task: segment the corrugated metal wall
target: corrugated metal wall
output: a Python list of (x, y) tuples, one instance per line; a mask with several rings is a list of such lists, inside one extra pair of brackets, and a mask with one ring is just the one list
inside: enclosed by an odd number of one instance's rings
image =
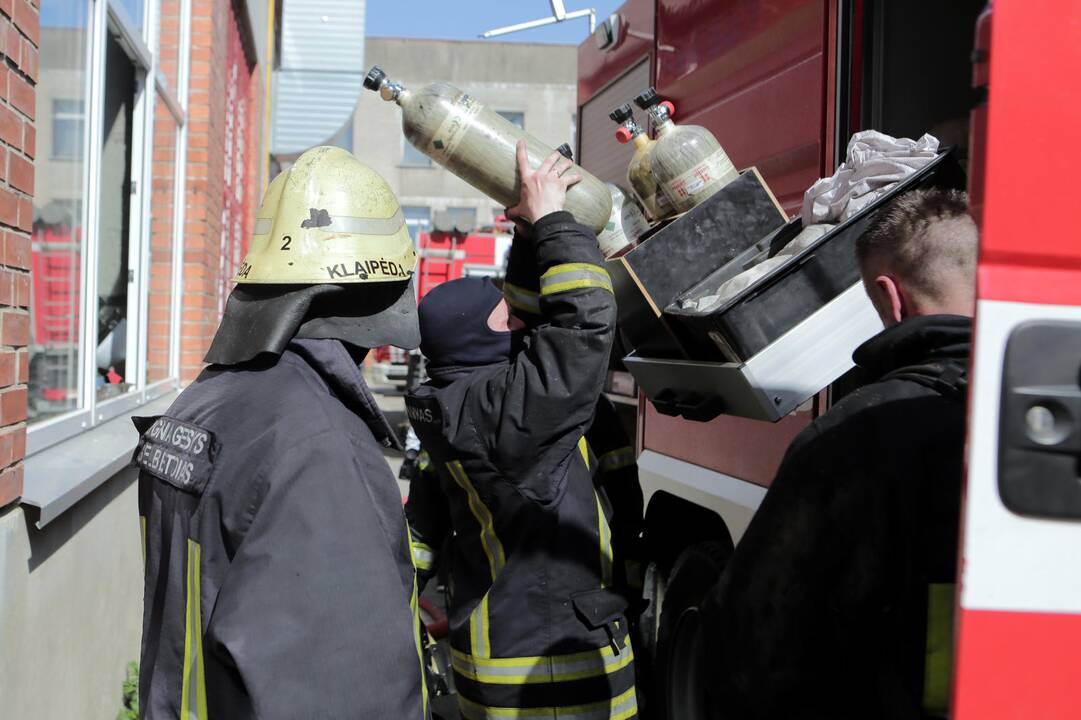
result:
[(285, 0), (282, 12), (280, 68), (274, 74), (274, 97), (275, 111), (272, 135), (272, 152), (277, 155), (298, 153), (332, 138), (351, 117), (356, 105), (365, 71), (364, 58), (364, 38), (365, 0)]

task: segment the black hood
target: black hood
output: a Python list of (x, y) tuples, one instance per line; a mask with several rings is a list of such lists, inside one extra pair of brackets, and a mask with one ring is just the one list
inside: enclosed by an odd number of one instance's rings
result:
[(503, 293), (487, 278), (470, 277), (443, 283), (425, 295), (418, 309), (421, 338), (420, 349), (428, 361), (427, 371), (432, 378), (476, 368), (507, 362), (514, 356), (521, 344), (521, 333), (509, 331), (494, 331), (488, 325), (488, 319), (492, 312), (503, 299)]
[(911, 318), (884, 330), (857, 348), (853, 355), (854, 362), (869, 374), (871, 379), (876, 379), (900, 368), (952, 360), (966, 365), (970, 353), (972, 322), (971, 318), (957, 315), (931, 315)]
[(230, 295), (223, 318), (205, 359), (206, 363), (231, 365), (249, 361), (264, 352), (279, 356), (293, 338), (336, 339), (358, 348), (371, 348), (389, 344), (406, 349), (418, 348), (420, 339), (412, 280), (405, 282), (346, 284), (282, 285), (272, 284), (238, 284)]

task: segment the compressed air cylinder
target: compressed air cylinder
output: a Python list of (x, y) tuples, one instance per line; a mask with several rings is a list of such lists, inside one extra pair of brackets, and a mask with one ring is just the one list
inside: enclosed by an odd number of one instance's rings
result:
[(671, 120), (672, 104), (659, 102), (654, 89), (650, 89), (636, 98), (636, 103), (650, 113), (656, 128), (657, 139), (650, 156), (652, 173), (659, 188), (667, 196), (676, 213), (687, 212), (740, 176), (731, 161), (712, 133), (702, 127), (690, 125), (677, 125)]
[(650, 226), (643, 212), (634, 199), (626, 195), (618, 186), (609, 183), (607, 187), (611, 193), (612, 207), (610, 218), (606, 226), (598, 235), (598, 240), (601, 251), (605, 258), (613, 258), (626, 249), (634, 246), (640, 237), (648, 231)]
[[(418, 90), (410, 90), (388, 79), (380, 68), (372, 67), (364, 82), (366, 88), (379, 92), (383, 100), (396, 102), (402, 108), (403, 130), (406, 138), (419, 150), (460, 178), (504, 206), (513, 206), (519, 201), (520, 189), (516, 158), (516, 142), (523, 138), (526, 142), (528, 157), (533, 167), (538, 166), (553, 150), (456, 87), (437, 81)], [(605, 228), (611, 214), (611, 196), (605, 184), (576, 164), (569, 172), (579, 175), (582, 180), (567, 190), (565, 207), (578, 221), (599, 233)]]
[(673, 214), (672, 206), (666, 195), (658, 189), (651, 167), (651, 154), (655, 143), (636, 122), (630, 104), (625, 104), (610, 113), (610, 118), (620, 126), (616, 133), (617, 140), (622, 144), (633, 142), (635, 151), (628, 168), (627, 180), (633, 194), (651, 220), (657, 222)]

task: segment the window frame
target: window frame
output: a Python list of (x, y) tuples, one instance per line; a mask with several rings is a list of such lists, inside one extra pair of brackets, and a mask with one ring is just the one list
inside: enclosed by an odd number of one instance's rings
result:
[[(402, 143), (399, 163), (399, 167), (403, 168), (420, 169), (429, 169), (437, 167), (431, 158), (412, 145), (404, 135), (400, 138)], [(408, 148), (427, 160), (426, 164), (415, 162), (407, 162), (406, 153)]]
[[(524, 111), (514, 110), (496, 110), (495, 112), (504, 119), (513, 124), (521, 130), (525, 131), (525, 124), (526, 114)], [(508, 115), (521, 116), (521, 125), (519, 125), (512, 120)]]
[[(177, 70), (178, 94), (158, 67), (158, 0), (144, 0), (142, 28), (136, 27), (118, 0), (82, 0), (88, 4), (86, 69), (83, 90), (84, 113), (82, 158), (84, 170), (80, 267), (78, 369), (76, 376), (78, 407), (70, 412), (27, 424), (27, 457), (33, 455), (174, 391), (179, 387), (183, 273), (183, 228), (186, 189), (187, 105), (187, 80), (190, 69), (191, 0), (181, 0), (179, 38), (180, 58)], [(132, 379), (132, 389), (120, 397), (99, 401), (96, 394), (97, 296), (101, 154), (100, 141), (104, 123), (105, 51), (110, 33), (118, 41), (136, 68), (136, 83), (132, 117), (131, 180), (136, 185), (129, 199), (128, 256), (127, 365), (125, 374)], [(168, 378), (147, 385), (147, 369), (151, 211), (155, 111), (157, 102), (163, 102), (177, 123), (174, 169), (171, 275), (169, 366)]]

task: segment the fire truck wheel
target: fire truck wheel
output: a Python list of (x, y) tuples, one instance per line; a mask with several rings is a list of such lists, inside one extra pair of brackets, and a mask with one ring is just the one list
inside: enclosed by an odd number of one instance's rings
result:
[(667, 692), (667, 717), (682, 720), (709, 720), (708, 705), (705, 691), (709, 676), (705, 661), (705, 641), (701, 626), (701, 612), (697, 606), (685, 609), (677, 620), (671, 642), (666, 684)]
[[(660, 611), (653, 671), (654, 687), (653, 697), (654, 717), (660, 720), (693, 720), (699, 716), (686, 714), (682, 686), (671, 687), (669, 681), (676, 669), (686, 673), (686, 663), (696, 661), (678, 657), (691, 640), (690, 635), (697, 622), (697, 609), (710, 589), (718, 580), (732, 553), (732, 545), (716, 542), (704, 542), (687, 547), (678, 557), (669, 576)], [(686, 612), (693, 609), (695, 613), (686, 617), (683, 638), (677, 637), (677, 629)], [(677, 640), (681, 640), (684, 647), (682, 651)]]

